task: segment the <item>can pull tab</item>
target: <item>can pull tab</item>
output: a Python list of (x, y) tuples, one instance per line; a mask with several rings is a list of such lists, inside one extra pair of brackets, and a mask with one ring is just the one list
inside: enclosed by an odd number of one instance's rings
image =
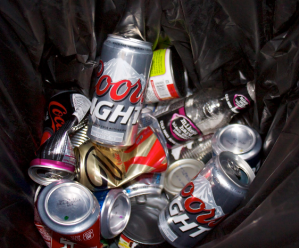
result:
[(238, 179), (239, 181), (241, 178), (241, 174), (240, 167), (233, 161), (229, 159), (227, 159), (227, 163), (229, 168), (231, 168), (234, 174)]

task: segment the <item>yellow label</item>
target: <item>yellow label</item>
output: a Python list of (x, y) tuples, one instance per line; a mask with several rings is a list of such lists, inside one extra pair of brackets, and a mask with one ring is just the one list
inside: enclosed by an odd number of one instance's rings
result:
[(161, 49), (153, 52), (153, 56), (151, 68), (150, 75), (150, 77), (162, 75), (166, 73), (165, 60), (166, 49)]

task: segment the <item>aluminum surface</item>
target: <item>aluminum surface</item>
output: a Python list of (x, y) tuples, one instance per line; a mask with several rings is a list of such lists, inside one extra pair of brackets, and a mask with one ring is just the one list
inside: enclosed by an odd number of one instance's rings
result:
[(244, 125), (238, 124), (232, 124), (217, 130), (212, 139), (212, 144), (213, 154), (218, 155), (224, 151), (229, 151), (239, 155), (243, 159), (249, 163), (251, 167), (255, 168), (259, 162), (259, 154), (261, 149), (262, 143), (261, 137), (254, 129)]
[(169, 193), (174, 195), (180, 192), (183, 187), (189, 182), (203, 169), (204, 165), (204, 163), (200, 161), (193, 159), (182, 159), (175, 162), (170, 165), (165, 173), (164, 185), (164, 189)]
[(169, 202), (163, 194), (160, 197), (147, 195), (138, 196), (133, 198), (131, 198), (132, 210), (131, 216), (128, 225), (122, 233), (130, 239), (138, 243), (149, 245), (161, 244), (166, 241), (164, 239), (161, 235), (158, 228), (158, 218), (159, 214), (162, 210)]
[(134, 39), (130, 39), (114, 35), (109, 35), (103, 45), (101, 56), (99, 73), (97, 74), (98, 80), (97, 81), (90, 111), (88, 134), (91, 140), (105, 146), (111, 146), (126, 147), (134, 144), (136, 137), (138, 126), (137, 122), (142, 108), (142, 97), (148, 81), (149, 72), (153, 53), (150, 43)]
[[(124, 230), (128, 223), (130, 217), (131, 211), (131, 204), (129, 198), (124, 194), (122, 189), (118, 188), (119, 189), (113, 189), (109, 190), (108, 194), (104, 197), (103, 201), (99, 202), (101, 206), (101, 233), (104, 238), (109, 239), (114, 238)], [(99, 201), (98, 196), (101, 192), (94, 193)]]
[(79, 233), (87, 229), (97, 221), (100, 213), (100, 207), (96, 199), (88, 189), (79, 183), (68, 180), (61, 180), (53, 183), (44, 188), (38, 198), (38, 211), (41, 218), (45, 225), (46, 225), (52, 230), (58, 233), (63, 234), (70, 235)]
[(230, 152), (222, 152), (219, 156), (212, 158), (198, 175), (192, 181), (188, 183), (176, 197), (174, 197), (167, 207), (160, 213), (159, 220), (159, 227), (162, 235), (170, 244), (178, 248), (191, 247), (195, 246), (210, 230), (237, 207), (244, 198), (251, 183), (254, 180), (255, 176), (249, 165), (240, 157)]

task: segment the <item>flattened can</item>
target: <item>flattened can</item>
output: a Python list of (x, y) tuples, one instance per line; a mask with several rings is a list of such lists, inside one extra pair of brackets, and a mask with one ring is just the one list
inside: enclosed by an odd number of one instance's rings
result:
[(145, 103), (152, 103), (156, 102), (163, 101), (175, 98), (182, 98), (186, 96), (188, 83), (188, 78), (186, 70), (179, 55), (174, 48), (172, 49), (162, 49), (154, 51), (153, 56), (153, 60), (151, 68), (150, 75), (149, 83), (146, 90), (145, 97)]
[(193, 247), (217, 224), (237, 207), (244, 198), (251, 183), (254, 180), (255, 176), (249, 165), (241, 158), (230, 152), (222, 152), (220, 155), (213, 158), (209, 161), (201, 172), (181, 190), (180, 194), (177, 195), (160, 214), (159, 219), (159, 228), (162, 235), (170, 244), (178, 248)]
[(95, 247), (99, 248), (102, 246), (100, 242), (100, 207), (98, 202), (94, 195), (84, 186), (76, 182), (68, 180), (60, 180), (49, 185), (42, 190), (38, 198), (37, 207), (40, 217), (44, 224), (53, 231), (62, 235), (66, 238), (77, 243), (85, 246), (86, 247)]
[(88, 135), (92, 141), (102, 145), (124, 147), (133, 145), (135, 141), (138, 128), (137, 122), (142, 108), (143, 94), (147, 84), (153, 54), (151, 43), (115, 35), (109, 35), (103, 45), (101, 56), (99, 72), (97, 74), (98, 79), (96, 84), (90, 112)]
[(254, 172), (257, 172), (260, 166), (260, 153), (262, 145), (262, 141), (260, 136), (256, 130), (247, 126), (240, 124), (232, 124), (219, 129), (218, 129), (212, 138), (212, 145), (213, 155), (218, 155), (224, 151), (230, 151), (239, 156), (243, 159), (250, 165)]
[(118, 188), (109, 190), (94, 192), (95, 197), (98, 199), (100, 205), (101, 213), (101, 233), (103, 238), (108, 239), (114, 238), (118, 235), (124, 230), (128, 223), (130, 217), (131, 211), (131, 204), (128, 196), (124, 193), (122, 189)]

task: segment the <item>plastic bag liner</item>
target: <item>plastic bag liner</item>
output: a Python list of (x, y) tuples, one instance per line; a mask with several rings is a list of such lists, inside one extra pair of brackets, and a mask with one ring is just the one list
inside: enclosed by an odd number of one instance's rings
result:
[[(199, 88), (204, 87), (214, 87), (225, 89), (242, 83), (244, 79), (255, 81), (257, 99), (252, 117), (254, 126), (264, 138), (264, 162), (249, 190), (247, 197), (234, 213), (217, 226), (201, 243), (201, 247), (295, 247), (299, 246), (298, 226), (295, 221), (298, 217), (299, 147), (298, 86), (299, 58), (298, 54), (299, 40), (299, 9), (298, 2), (293, 0), (276, 0), (270, 1), (248, 0), (239, 1), (207, 0), (134, 0), (80, 0), (76, 1), (66, 0), (59, 1), (55, 0), (17, 0), (13, 1), (3, 0), (0, 4), (0, 117), (0, 193), (0, 247), (47, 247), (33, 223), (33, 198), (36, 185), (28, 178), (27, 169), (41, 140), (46, 99), (50, 98), (54, 93), (63, 89), (76, 89), (88, 96), (94, 90), (89, 86), (96, 64), (95, 57), (100, 54), (102, 44), (108, 33), (128, 31), (154, 44), (153, 48), (167, 45), (168, 41), (175, 46), (185, 65), (194, 85)], [(134, 24), (134, 29), (126, 29), (127, 24)]]

